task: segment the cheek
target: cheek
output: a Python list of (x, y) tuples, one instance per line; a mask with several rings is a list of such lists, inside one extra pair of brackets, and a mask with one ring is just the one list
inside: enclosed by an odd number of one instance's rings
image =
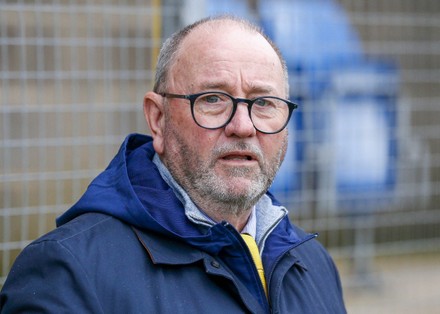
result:
[(177, 128), (181, 127), (183, 129), (187, 127), (190, 127), (193, 122), (191, 114), (189, 108), (187, 108), (183, 105), (178, 107), (174, 106), (173, 110), (169, 112), (169, 118), (168, 120), (169, 124), (174, 124)]
[(218, 130), (207, 130), (200, 127), (193, 121), (191, 114), (188, 115), (184, 112), (174, 112), (168, 120), (166, 128), (166, 132), (169, 138), (169, 144), (179, 146), (184, 146), (191, 150), (191, 154), (197, 154), (201, 159), (209, 158), (210, 153), (215, 145), (218, 137)]
[(287, 146), (287, 132), (283, 131), (283, 132), (273, 135), (263, 135), (260, 139), (260, 143), (264, 153), (267, 161), (271, 162), (275, 162), (275, 159), (280, 159), (282, 160), (286, 152)]
[(191, 132), (190, 137), (194, 149), (203, 159), (208, 158), (216, 145), (218, 137), (217, 132), (212, 130), (207, 130), (195, 125)]

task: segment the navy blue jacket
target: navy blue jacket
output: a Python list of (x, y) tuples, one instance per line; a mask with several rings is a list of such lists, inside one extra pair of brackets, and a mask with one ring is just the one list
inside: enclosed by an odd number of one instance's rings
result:
[[(155, 165), (151, 160), (154, 154), (150, 136), (133, 135), (128, 137), (107, 169), (94, 180), (80, 200), (57, 220), (58, 228), (30, 244), (18, 257), (10, 272), (0, 295), (0, 313), (244, 313), (345, 313), (339, 276), (332, 260), (313, 235), (307, 234), (289, 222), (286, 215), (267, 238), (262, 256), (269, 293), (266, 297), (248, 249), (237, 231), (226, 222), (221, 222), (203, 231), (187, 219), (181, 202), (161, 177)], [(276, 200), (268, 193), (275, 205)]]

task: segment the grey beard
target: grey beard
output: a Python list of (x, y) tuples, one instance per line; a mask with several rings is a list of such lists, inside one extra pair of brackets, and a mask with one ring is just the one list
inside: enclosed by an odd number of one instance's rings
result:
[[(269, 166), (260, 165), (262, 172), (255, 177), (253, 183), (244, 194), (238, 194), (227, 185), (228, 184), (218, 177), (210, 170), (214, 168), (215, 162), (207, 167), (202, 165), (198, 171), (185, 171), (185, 174), (193, 188), (201, 199), (209, 200), (218, 211), (227, 216), (231, 215), (238, 217), (251, 208), (257, 203), (261, 196), (265, 194), (272, 182), (281, 162), (283, 154), (281, 151), (277, 159), (279, 162)], [(235, 147), (230, 146), (217, 149), (213, 152), (214, 157), (220, 155), (225, 151), (236, 149), (251, 150), (255, 153), (260, 156), (260, 163), (263, 158), (261, 152), (248, 146), (247, 144), (240, 142), (233, 145)], [(245, 167), (234, 167), (229, 170), (228, 177), (234, 178), (243, 177), (251, 177), (253, 170)]]
[[(195, 190), (196, 190), (201, 198), (209, 199), (213, 204), (220, 211), (226, 216), (232, 215), (238, 217), (255, 205), (260, 198), (267, 190), (271, 183), (264, 179), (262, 175), (260, 175), (257, 181), (248, 189), (247, 193), (238, 195), (233, 191), (229, 191), (224, 182), (207, 172), (200, 172), (199, 175), (191, 174), (189, 179), (194, 185)], [(249, 169), (235, 168), (230, 171), (231, 177), (241, 177), (249, 173)]]
[[(280, 166), (285, 154), (287, 145), (287, 135), (284, 143), (274, 159), (266, 161), (260, 149), (251, 146), (243, 142), (239, 142), (214, 149), (211, 162), (203, 162), (186, 144), (174, 127), (170, 127), (165, 130), (167, 138), (173, 138), (174, 146), (170, 150), (170, 158), (167, 158), (166, 165), (176, 181), (182, 186), (197, 206), (206, 211), (210, 208), (225, 217), (233, 215), (237, 218), (254, 206), (270, 186)], [(216, 175), (214, 171), (215, 164), (218, 156), (225, 152), (238, 149), (248, 150), (259, 156), (261, 171), (257, 174), (253, 174), (251, 169), (244, 167), (236, 167), (230, 169), (228, 175), (222, 178)], [(244, 177), (250, 178), (253, 176), (253, 183), (249, 186), (247, 191), (238, 193), (225, 181), (227, 177), (233, 178)]]

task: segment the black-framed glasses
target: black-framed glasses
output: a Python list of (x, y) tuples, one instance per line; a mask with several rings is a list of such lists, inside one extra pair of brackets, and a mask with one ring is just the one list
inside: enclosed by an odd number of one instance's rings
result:
[(249, 116), (256, 130), (262, 133), (269, 134), (274, 134), (283, 130), (286, 126), (294, 109), (298, 108), (298, 105), (290, 101), (280, 98), (272, 96), (263, 96), (252, 99), (240, 98), (235, 98), (226, 93), (213, 91), (206, 92), (188, 95), (184, 95), (168, 93), (160, 93), (161, 96), (169, 98), (177, 98), (186, 99), (190, 101), (192, 117), (198, 126), (207, 129), (217, 129), (226, 126), (232, 119), (239, 103), (246, 103), (248, 107)]

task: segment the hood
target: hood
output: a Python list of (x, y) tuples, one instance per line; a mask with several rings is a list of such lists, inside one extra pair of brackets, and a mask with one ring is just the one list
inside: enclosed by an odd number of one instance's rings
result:
[[(173, 190), (163, 179), (153, 160), (155, 153), (150, 135), (131, 134), (125, 139), (118, 152), (107, 168), (93, 180), (82, 197), (67, 211), (57, 219), (57, 226), (63, 225), (81, 214), (92, 212), (97, 212), (110, 215), (130, 225), (146, 230), (152, 231), (190, 244), (212, 254), (218, 254), (219, 251), (228, 246), (233, 246), (236, 239), (230, 236), (231, 226), (224, 222), (215, 225), (204, 232), (188, 219), (185, 213), (184, 206), (177, 197)], [(291, 245), (299, 240), (291, 228), (287, 216), (277, 228), (280, 237), (285, 239), (275, 246), (280, 249), (286, 247), (282, 243)], [(268, 194), (273, 204), (277, 203), (273, 196)]]
[[(155, 152), (152, 143), (152, 137), (139, 134), (131, 134), (124, 141), (117, 154), (106, 169), (93, 180), (82, 197), (68, 210), (57, 219), (57, 226), (63, 225), (81, 214), (92, 212), (104, 213), (139, 228), (152, 231), (190, 243), (212, 253), (216, 253), (224, 246), (230, 244), (230, 239), (226, 237), (219, 237), (223, 226), (219, 224), (209, 229), (208, 233), (203, 233), (191, 222), (187, 218), (182, 204), (173, 191), (162, 178), (156, 166), (152, 161)], [(215, 243), (212, 242), (215, 237)]]
[[(163, 179), (153, 160), (155, 153), (152, 143), (152, 138), (144, 135), (132, 134), (126, 138), (117, 154), (106, 169), (93, 180), (84, 194), (77, 203), (57, 219), (57, 227), (65, 224), (81, 214), (92, 212), (97, 212), (107, 214), (135, 227), (186, 243), (213, 256), (221, 256), (226, 264), (255, 295), (260, 296), (261, 288), (255, 284), (254, 265), (244, 249), (246, 245), (236, 230), (226, 222), (217, 223), (210, 227), (202, 230), (199, 226), (189, 220), (186, 215), (184, 206), (172, 189)], [(269, 231), (262, 257), (264, 266), (270, 275), (280, 256), (284, 254), (289, 250), (311, 238), (310, 236), (301, 239), (292, 227), (287, 216), (283, 216)], [(271, 203), (276, 204), (275, 198), (268, 194)], [(259, 299), (263, 305), (267, 302)]]

